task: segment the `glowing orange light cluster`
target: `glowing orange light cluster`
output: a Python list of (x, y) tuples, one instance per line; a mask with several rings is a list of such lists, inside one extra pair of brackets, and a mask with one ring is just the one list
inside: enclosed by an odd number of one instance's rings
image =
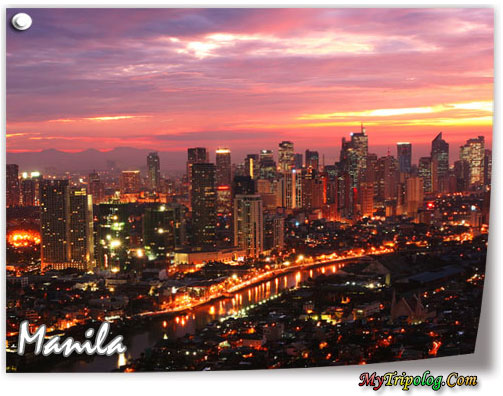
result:
[(40, 244), (41, 240), (40, 235), (37, 231), (29, 230), (17, 230), (8, 234), (7, 240), (9, 244), (15, 247), (26, 247)]

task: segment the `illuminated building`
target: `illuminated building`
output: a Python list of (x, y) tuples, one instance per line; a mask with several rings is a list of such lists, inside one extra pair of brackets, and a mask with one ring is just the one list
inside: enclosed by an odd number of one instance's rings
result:
[(432, 184), (431, 188), (433, 193), (442, 192), (446, 191), (447, 184), (446, 179), (448, 175), (449, 167), (449, 145), (446, 141), (442, 139), (442, 132), (440, 132), (432, 142), (431, 149), (431, 176)]
[(85, 189), (70, 188), (67, 180), (42, 180), (40, 190), (41, 196), (40, 211), (41, 233), (41, 262), (42, 269), (49, 267), (55, 269), (62, 269), (71, 267), (83, 270), (88, 270), (94, 267), (94, 248), (93, 225), (92, 198)]
[(298, 206), (308, 210), (313, 209), (317, 209), (321, 208), (324, 202), (324, 188), (323, 181), (318, 172), (315, 171), (311, 168), (305, 168), (301, 172), (297, 172), (297, 176), (300, 176), (300, 181), (301, 187), (299, 192), (301, 193), (301, 204)]
[(215, 185), (215, 165), (208, 163), (196, 163), (192, 165), (192, 214), (193, 244), (197, 246), (214, 246), (216, 242), (216, 209), (217, 201)]
[(399, 171), (402, 173), (410, 173), (411, 169), (412, 146), (411, 143), (405, 142), (397, 142), (397, 155), (399, 166)]
[(301, 170), (292, 169), (291, 171), (283, 173), (282, 183), (281, 200), (281, 206), (288, 209), (302, 208), (302, 181)]
[(143, 217), (143, 237), (145, 248), (145, 253), (150, 260), (158, 259), (166, 259), (167, 255), (173, 253), (176, 248), (181, 248), (185, 242), (185, 217), (184, 206), (177, 204), (164, 204), (153, 207), (146, 208)]
[(245, 176), (249, 176), (253, 179), (255, 179), (259, 177), (260, 173), (260, 168), (259, 155), (257, 154), (248, 154), (245, 159), (244, 163), (245, 171)]
[(217, 192), (217, 213), (226, 215), (232, 213), (232, 190), (230, 186), (226, 185), (218, 186), (216, 190)]
[(377, 161), (377, 170), (376, 174), (377, 184), (377, 199), (379, 202), (383, 202), (396, 199), (397, 195), (398, 167), (397, 160), (392, 156), (388, 154), (387, 156), (379, 158)]
[(285, 172), (290, 171), (294, 166), (294, 146), (293, 142), (287, 141), (282, 141), (279, 145), (278, 156), (279, 172)]
[(216, 186), (231, 186), (231, 151), (226, 148), (220, 148), (216, 150)]
[(487, 149), (485, 150), (484, 159), (484, 185), (489, 186), (487, 185), (491, 185), (491, 181), (492, 163), (492, 151)]
[(160, 189), (161, 176), (160, 175), (160, 160), (157, 152), (150, 152), (147, 157), (147, 176), (148, 186), (150, 190), (158, 192)]
[(19, 174), (18, 176), (19, 169), (17, 164), (6, 164), (6, 203), (7, 207), (19, 206), (20, 202), (20, 195)]
[(141, 188), (140, 171), (138, 170), (131, 171), (122, 171), (120, 179), (120, 190), (121, 194), (131, 194), (140, 192)]
[(196, 147), (194, 148), (188, 148), (187, 151), (188, 158), (187, 159), (187, 176), (189, 199), (189, 203), (192, 202), (192, 168), (193, 164), (200, 163), (209, 163), (209, 154), (205, 148), (201, 147)]
[(96, 253), (97, 263), (100, 268), (118, 271), (122, 271), (128, 269), (130, 262), (128, 255), (131, 235), (131, 226), (128, 220), (127, 204), (115, 203), (103, 203), (98, 206), (98, 212)]
[(22, 175), (20, 188), (21, 192), (21, 202), (22, 206), (39, 206), (40, 202), (40, 181), (43, 179), (39, 172), (35, 171), (30, 173), (26, 172), (23, 172)]
[(41, 256), (42, 268), (52, 264), (65, 264), (69, 259), (69, 254), (67, 242), (68, 238), (68, 228), (67, 224), (68, 212), (68, 199), (67, 190), (69, 185), (68, 180), (42, 180), (40, 187), (41, 200), (40, 215), (41, 237)]
[(423, 179), (420, 177), (410, 177), (406, 180), (405, 197), (407, 215), (414, 218), (417, 217), (418, 209), (422, 207), (423, 203), (424, 194)]
[(319, 169), (319, 156), (318, 151), (314, 151), (306, 150), (305, 154), (305, 158), (306, 168), (310, 168), (316, 171), (320, 170)]
[(361, 213), (362, 217), (370, 217), (373, 215), (374, 207), (374, 182), (362, 182), (360, 184), (359, 195), (359, 199), (361, 207)]
[(262, 198), (258, 195), (237, 195), (234, 200), (234, 243), (238, 248), (246, 250), (246, 255), (256, 257), (263, 251), (264, 237), (263, 232), (264, 228), (263, 217)]
[(468, 185), (471, 187), (479, 186), (484, 184), (484, 162), (485, 152), (484, 139), (483, 135), (478, 137), (467, 140), (466, 144), (460, 147), (460, 160), (464, 161), (468, 164), (469, 172), (469, 180)]
[(273, 213), (269, 213), (263, 215), (264, 225), (264, 250), (276, 250), (281, 251), (284, 247), (284, 216), (280, 214)]
[(68, 235), (69, 259), (78, 267), (82, 266), (82, 268), (90, 269), (95, 266), (94, 249), (93, 211), (92, 196), (88, 194), (85, 188), (68, 188), (68, 197), (69, 210), (67, 223), (69, 228)]
[(259, 157), (259, 177), (265, 179), (274, 179), (276, 176), (276, 164), (273, 157), (273, 150), (261, 150)]
[(423, 188), (425, 193), (427, 194), (432, 192), (432, 169), (431, 171), (432, 166), (431, 157), (422, 157), (419, 159), (418, 172), (418, 176), (423, 179)]
[(98, 205), (104, 198), (104, 186), (102, 182), (101, 181), (99, 174), (95, 171), (93, 173), (89, 174), (88, 181), (88, 189), (93, 198), (93, 202)]
[(366, 171), (368, 150), (368, 137), (365, 133), (365, 129), (362, 124), (361, 132), (357, 133), (351, 132), (351, 141), (346, 141), (346, 139), (342, 138), (340, 161), (343, 171), (348, 172), (351, 177), (351, 185), (354, 189), (358, 187), (359, 181)]

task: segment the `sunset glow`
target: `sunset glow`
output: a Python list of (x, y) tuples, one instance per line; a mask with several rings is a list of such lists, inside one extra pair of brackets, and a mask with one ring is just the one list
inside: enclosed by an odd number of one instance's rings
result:
[(414, 158), (427, 154), (429, 142), (440, 130), (451, 144), (452, 156), (456, 158), (459, 147), (468, 137), (484, 135), (489, 149), (491, 144), (493, 105), (493, 11), (489, 9), (344, 9), (84, 9), (30, 9), (35, 24), (21, 35), (9, 30), (7, 39), (7, 148), (10, 153), (51, 149), (71, 151), (93, 148), (103, 151), (123, 146), (179, 153), (181, 159), (187, 147), (204, 146), (213, 151), (224, 143), (237, 159), (263, 148), (275, 149), (285, 135), (293, 139), (299, 152), (308, 148), (317, 149), (326, 154), (327, 161), (336, 160), (341, 138), (358, 129), (361, 122), (366, 125), (370, 144), (378, 154), (384, 153), (405, 135), (414, 145)]

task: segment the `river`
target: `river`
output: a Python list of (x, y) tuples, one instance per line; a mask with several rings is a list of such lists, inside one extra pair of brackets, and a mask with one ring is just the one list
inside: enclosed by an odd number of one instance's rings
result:
[(109, 356), (96, 356), (91, 360), (77, 360), (70, 363), (60, 364), (52, 371), (69, 372), (109, 372), (125, 364), (128, 359), (138, 358), (142, 352), (153, 346), (164, 337), (173, 338), (182, 337), (188, 333), (193, 334), (203, 328), (210, 322), (241, 312), (250, 306), (264, 302), (285, 290), (296, 287), (309, 278), (315, 278), (322, 274), (332, 274), (346, 264), (348, 260), (343, 260), (310, 267), (282, 274), (276, 277), (245, 288), (228, 297), (223, 297), (195, 308), (185, 313), (171, 314), (153, 317), (150, 322), (146, 322), (144, 327), (134, 331), (125, 339), (124, 344), (128, 347), (125, 354)]

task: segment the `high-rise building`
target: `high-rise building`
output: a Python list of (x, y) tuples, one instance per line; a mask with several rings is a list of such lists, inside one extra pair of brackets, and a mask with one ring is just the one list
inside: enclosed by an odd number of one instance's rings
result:
[(17, 164), (7, 164), (6, 169), (6, 203), (7, 207), (19, 206), (20, 202), (20, 195), (19, 174), (19, 169)]
[(469, 180), (468, 184), (470, 187), (479, 186), (484, 184), (484, 162), (485, 150), (484, 139), (483, 135), (476, 138), (468, 139), (465, 145), (461, 146), (460, 151), (460, 160), (467, 162), (469, 169)]
[(215, 245), (216, 241), (216, 221), (217, 217), (216, 208), (217, 204), (215, 182), (215, 165), (210, 163), (194, 163), (192, 166), (192, 216), (193, 244), (199, 246), (210, 247)]
[(491, 181), (492, 163), (492, 151), (487, 149), (485, 150), (484, 161), (484, 185), (489, 186), (487, 185), (491, 185)]
[(445, 191), (447, 187), (447, 179), (449, 168), (449, 145), (442, 137), (442, 132), (440, 132), (432, 142), (431, 149), (431, 170), (432, 192), (436, 193)]
[(42, 270), (49, 267), (56, 269), (62, 269), (70, 267), (86, 270), (91, 269), (95, 265), (94, 249), (92, 198), (87, 192), (85, 188), (70, 188), (68, 180), (55, 180), (42, 180), (40, 186), (41, 199), (40, 204), (41, 242), (41, 266)]
[(152, 207), (146, 208), (143, 217), (143, 237), (145, 248), (145, 253), (150, 260), (159, 259), (166, 260), (167, 256), (174, 253), (174, 249), (184, 246), (186, 232), (185, 227), (185, 211), (181, 204), (163, 204)]
[(397, 199), (398, 168), (398, 164), (396, 159), (392, 156), (388, 154), (387, 156), (379, 158), (377, 161), (377, 171), (376, 175), (377, 183), (377, 202), (383, 202)]
[(294, 156), (294, 168), (298, 170), (302, 169), (303, 165), (303, 155), (300, 153), (295, 153)]
[(250, 176), (253, 180), (259, 178), (260, 174), (260, 168), (259, 155), (257, 154), (248, 154), (245, 159), (244, 163), (246, 176)]
[(374, 183), (369, 181), (369, 182), (365, 181), (361, 183), (360, 182), (359, 197), (361, 208), (361, 213), (362, 217), (372, 217), (374, 210)]
[(141, 191), (141, 187), (140, 170), (133, 170), (131, 171), (122, 171), (120, 179), (120, 190), (121, 194), (128, 194), (137, 193)]
[(231, 186), (231, 151), (227, 148), (218, 148), (216, 151), (216, 186)]
[(423, 184), (424, 194), (428, 194), (432, 192), (432, 164), (431, 157), (422, 157), (419, 159), (418, 170), (418, 176), (423, 179)]
[(105, 196), (104, 189), (104, 185), (101, 181), (100, 175), (95, 171), (89, 174), (88, 181), (89, 192), (92, 196), (94, 204), (98, 204), (101, 203)]
[(160, 171), (160, 160), (157, 152), (150, 152), (147, 157), (147, 174), (148, 186), (150, 190), (158, 192), (160, 189), (161, 180)]
[(411, 172), (412, 147), (411, 143), (405, 142), (397, 142), (397, 155), (399, 166), (399, 171), (402, 173), (407, 173), (407, 174)]
[(234, 198), (237, 195), (251, 195), (255, 194), (255, 182), (251, 176), (235, 176), (233, 180), (232, 189), (232, 194)]
[(37, 171), (27, 173), (29, 172), (23, 172), (22, 175), (20, 187), (21, 193), (21, 202), (22, 206), (40, 206), (40, 182), (42, 178), (41, 174)]
[(287, 172), (291, 170), (294, 166), (294, 146), (293, 142), (289, 141), (282, 141), (279, 145), (278, 156), (279, 172)]
[(68, 216), (67, 223), (69, 228), (68, 233), (68, 244), (70, 261), (75, 264), (76, 267), (89, 269), (95, 266), (94, 247), (93, 210), (92, 196), (88, 194), (85, 188), (68, 188)]
[(414, 218), (417, 217), (418, 210), (423, 204), (424, 191), (423, 182), (423, 178), (419, 177), (409, 177), (406, 181), (405, 198), (407, 215)]
[(275, 250), (281, 251), (284, 247), (284, 216), (280, 214), (272, 213), (268, 213), (263, 215), (264, 223), (264, 250)]
[(264, 237), (263, 233), (264, 227), (262, 201), (260, 195), (237, 195), (234, 200), (234, 242), (237, 247), (246, 251), (247, 256), (257, 257), (264, 249)]
[(351, 178), (351, 184), (352, 188), (357, 188), (360, 180), (365, 173), (367, 164), (368, 146), (368, 137), (365, 133), (365, 129), (362, 124), (361, 132), (354, 133), (353, 131), (350, 135), (352, 140), (348, 141), (343, 137), (341, 146), (340, 161), (342, 170), (348, 172)]
[(103, 269), (108, 269), (114, 271), (124, 271), (128, 269), (131, 263), (128, 253), (130, 248), (131, 232), (131, 224), (128, 220), (128, 204), (114, 202), (98, 204), (97, 240), (96, 247), (97, 253), (96, 255), (98, 266)]
[(68, 215), (68, 197), (67, 190), (69, 185), (68, 180), (42, 180), (40, 187), (41, 201), (40, 215), (41, 237), (41, 258), (42, 268), (52, 265), (62, 265), (69, 260), (68, 242), (68, 227), (67, 223)]
[(274, 179), (276, 176), (276, 163), (275, 163), (272, 150), (261, 150), (259, 156), (259, 166), (260, 170), (259, 174), (259, 178), (266, 179)]
[(320, 170), (319, 169), (319, 156), (318, 151), (314, 151), (306, 150), (305, 154), (306, 168), (310, 168), (316, 171)]

